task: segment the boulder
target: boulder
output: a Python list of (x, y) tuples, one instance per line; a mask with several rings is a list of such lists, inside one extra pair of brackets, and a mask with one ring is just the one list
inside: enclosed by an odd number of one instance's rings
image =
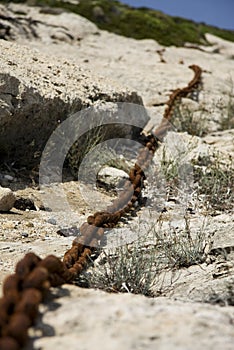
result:
[[(74, 63), (60, 59), (55, 60), (42, 54), (35, 50), (0, 40), (0, 49), (1, 53), (0, 62), (0, 151), (1, 157), (6, 158), (17, 165), (32, 166), (39, 163), (42, 150), (53, 131), (65, 120), (71, 115), (90, 106), (96, 106), (99, 114), (103, 111), (113, 115), (109, 110), (114, 109), (114, 118), (118, 118), (118, 107), (113, 108), (113, 102), (136, 104), (142, 105), (142, 99), (136, 93), (120, 87), (106, 79), (96, 77), (92, 74), (82, 69)], [(114, 137), (124, 137), (131, 132), (131, 128), (116, 127)], [(149, 118), (145, 112), (140, 115), (142, 128), (148, 122)], [(109, 135), (113, 138), (113, 127)], [(126, 114), (126, 122), (129, 118)], [(112, 102), (111, 108), (108, 104)]]

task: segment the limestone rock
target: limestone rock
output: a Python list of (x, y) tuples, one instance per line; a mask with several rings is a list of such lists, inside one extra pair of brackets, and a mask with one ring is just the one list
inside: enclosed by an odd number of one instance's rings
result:
[(105, 167), (99, 172), (98, 176), (98, 180), (100, 184), (104, 184), (103, 185), (107, 190), (111, 190), (115, 189), (119, 187), (121, 188), (121, 184), (125, 183), (124, 182), (124, 180), (128, 179), (128, 175), (125, 171), (111, 167)]
[(97, 28), (95, 24), (81, 17), (81, 19), (77, 22), (77, 16), (72, 13), (64, 12), (64, 10), (57, 8), (57, 9), (42, 7), (43, 8), (29, 6), (25, 6), (21, 4), (10, 4), (6, 7), (0, 4), (1, 26), (0, 37), (7, 40), (15, 40), (19, 41), (24, 39), (29, 40), (42, 40), (45, 44), (54, 43), (62, 43), (60, 42), (74, 43), (78, 42), (86, 36), (97, 32)]
[(57, 307), (49, 310), (42, 318), (41, 322), (37, 323), (37, 328), (43, 332), (43, 337), (35, 341), (34, 345), (36, 349), (48, 350), (54, 347), (59, 350), (67, 346), (71, 349), (75, 349), (79, 343), (79, 349), (113, 350), (122, 349), (127, 350), (156, 349), (165, 350), (170, 349), (191, 350), (220, 348), (233, 349), (234, 331), (232, 323), (232, 307), (221, 308), (197, 303), (184, 303), (180, 301), (174, 301), (167, 298), (158, 298), (154, 300), (141, 296), (126, 294), (107, 294), (103, 292), (92, 290), (86, 290), (67, 285), (57, 293)]
[(0, 187), (0, 211), (2, 211), (6, 212), (10, 210), (14, 205), (16, 198), (12, 190), (8, 188), (6, 188)]
[[(34, 50), (1, 40), (0, 45), (1, 54), (0, 63), (0, 148), (2, 156), (7, 155), (10, 159), (22, 164), (27, 165), (38, 163), (40, 155), (51, 133), (65, 120), (72, 114), (95, 104), (102, 104), (102, 110), (108, 111), (109, 107), (105, 102), (123, 102), (137, 104), (142, 104), (141, 98), (135, 93), (111, 83), (103, 78), (98, 78), (69, 61), (56, 59), (56, 63), (51, 59)], [(146, 114), (141, 114), (142, 128), (149, 119)], [(129, 127), (125, 134), (129, 134)]]

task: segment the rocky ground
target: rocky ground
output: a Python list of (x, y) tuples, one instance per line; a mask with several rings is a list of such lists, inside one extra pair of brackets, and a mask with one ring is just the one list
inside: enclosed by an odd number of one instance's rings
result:
[[(181, 162), (180, 166), (194, 165), (207, 167), (212, 156), (218, 152), (221, 175), (227, 167), (233, 172), (233, 165), (230, 161), (234, 152), (233, 103), (234, 44), (209, 35), (210, 47), (178, 48), (172, 47), (164, 48), (152, 40), (136, 41), (98, 30), (94, 24), (74, 14), (10, 4), (8, 8), (0, 7), (2, 26), (1, 35), (5, 40), (0, 40), (0, 101), (1, 147), (8, 150), (9, 158), (0, 165), (0, 183), (2, 187), (12, 189), (14, 195), (1, 192), (0, 206), (0, 247), (1, 283), (6, 275), (13, 272), (15, 263), (27, 252), (33, 251), (42, 256), (54, 254), (62, 258), (65, 251), (69, 248), (74, 237), (61, 235), (61, 229), (83, 223), (88, 215), (95, 210), (107, 206), (113, 197), (113, 192), (85, 187), (67, 175), (66, 180), (55, 189), (65, 193), (69, 204), (69, 212), (45, 211), (44, 190), (38, 186), (38, 160), (48, 137), (54, 128), (71, 113), (86, 107), (104, 105), (104, 111), (109, 110), (111, 102), (143, 103), (150, 118), (144, 116), (142, 121), (147, 131), (155, 128), (161, 120), (168, 97), (173, 89), (186, 86), (193, 76), (188, 65), (197, 64), (203, 69), (203, 83), (198, 99), (183, 98), (182, 107), (175, 117), (179, 118), (194, 116), (186, 125), (174, 124), (181, 132), (171, 132), (155, 156), (147, 181), (145, 193), (148, 199), (144, 208), (135, 212), (136, 216), (118, 229), (119, 237), (130, 243), (136, 241), (136, 234), (140, 236), (138, 248), (144, 254), (157, 244), (159, 237), (163, 243), (154, 258), (162, 264), (154, 264), (159, 270), (151, 290), (155, 298), (148, 298), (141, 295), (112, 293), (66, 285), (52, 292), (54, 296), (41, 309), (41, 314), (35, 329), (30, 330), (32, 339), (28, 349), (47, 349), (55, 348), (84, 349), (94, 346), (98, 349), (156, 349), (233, 349), (234, 323), (233, 256), (234, 236), (233, 204), (226, 195), (223, 205), (217, 205), (222, 188), (217, 186), (218, 195), (212, 205), (205, 203), (206, 197), (190, 188), (191, 174), (189, 166), (180, 181), (178, 193), (168, 193), (168, 188), (159, 186), (155, 172), (162, 164), (162, 158), (170, 170), (171, 159)], [(101, 270), (105, 256), (101, 255), (89, 273), (96, 274)], [(121, 281), (125, 292), (131, 289), (126, 278)], [(190, 226), (186, 242), (181, 238), (185, 231), (186, 223)], [(7, 211), (6, 205), (11, 206), (15, 195), (18, 204)], [(222, 182), (223, 177), (218, 176), (213, 187)], [(225, 191), (233, 192), (233, 181)], [(196, 130), (195, 135), (187, 134), (188, 129)], [(29, 161), (34, 167), (29, 172), (27, 168)], [(180, 250), (179, 255), (173, 251), (173, 247)], [(181, 251), (189, 252), (184, 259)], [(2, 20), (3, 16), (16, 20)], [(101, 181), (107, 182), (105, 173)], [(108, 244), (113, 245), (111, 238)]]

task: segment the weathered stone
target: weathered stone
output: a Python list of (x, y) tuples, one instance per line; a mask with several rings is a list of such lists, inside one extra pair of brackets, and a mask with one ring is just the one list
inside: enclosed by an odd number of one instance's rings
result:
[[(97, 78), (74, 64), (67, 61), (56, 59), (56, 63), (48, 57), (42, 55), (36, 51), (4, 41), (0, 41), (1, 56), (0, 61), (0, 150), (2, 155), (21, 164), (28, 165), (38, 163), (42, 151), (51, 133), (69, 116), (92, 105), (102, 105), (102, 111), (109, 113), (109, 102), (122, 102), (138, 104), (142, 104), (142, 99), (135, 93), (113, 85), (103, 78)], [(116, 127), (114, 136), (121, 136), (128, 135), (131, 128)], [(141, 113), (142, 128), (147, 123), (149, 118), (146, 113)], [(114, 114), (118, 115), (118, 106)]]
[(57, 293), (62, 296), (56, 300), (59, 307), (44, 314), (41, 321), (37, 325), (43, 332), (43, 338), (35, 340), (34, 347), (48, 350), (54, 347), (59, 350), (64, 348), (65, 344), (71, 349), (75, 349), (79, 343), (79, 349), (115, 350), (119, 349), (130, 350), (136, 349), (163, 350), (173, 349), (188, 350), (223, 348), (229, 350), (233, 349), (234, 331), (232, 323), (232, 307), (221, 308), (197, 303), (186, 303), (165, 298), (158, 298), (154, 300), (141, 296), (126, 294), (108, 294), (99, 291), (82, 289), (67, 285)]
[(0, 211), (7, 211), (11, 210), (14, 205), (16, 199), (15, 195), (12, 191), (11, 189), (7, 188), (0, 187)]
[[(9, 4), (8, 8), (0, 4), (1, 26), (1, 33), (0, 31), (1, 38), (8, 40), (20, 40), (24, 39), (29, 40), (42, 40), (45, 44), (65, 42), (72, 43), (78, 42), (86, 36), (94, 33), (98, 30), (95, 24), (81, 17), (79, 21), (77, 21), (77, 15), (70, 13), (58, 8), (51, 8), (41, 7), (43, 8), (14, 4)], [(21, 13), (20, 17), (18, 14), (19, 10)], [(34, 20), (31, 20), (32, 16)]]
[(111, 167), (104, 167), (98, 174), (98, 180), (102, 187), (102, 184), (106, 190), (112, 190), (118, 188), (118, 187), (121, 188), (121, 183), (123, 186), (124, 180), (128, 179), (128, 175), (125, 171)]

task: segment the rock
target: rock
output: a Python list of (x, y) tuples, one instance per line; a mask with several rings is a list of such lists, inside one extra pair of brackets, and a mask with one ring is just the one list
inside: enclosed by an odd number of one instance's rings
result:
[(212, 145), (218, 149), (218, 150), (222, 150), (223, 153), (224, 151), (231, 156), (234, 154), (234, 129), (233, 129), (231, 130), (218, 131), (210, 134), (204, 137), (204, 140), (207, 144)]
[(49, 218), (47, 222), (51, 224), (52, 225), (56, 225), (57, 223), (55, 219), (53, 218)]
[[(13, 161), (29, 166), (33, 164), (38, 164), (41, 153), (51, 133), (70, 115), (95, 104), (102, 106), (100, 110), (109, 112), (109, 102), (123, 102), (137, 104), (142, 104), (141, 98), (135, 93), (123, 88), (117, 87), (104, 78), (98, 78), (70, 62), (63, 60), (56, 59), (56, 62), (34, 50), (4, 41), (0, 41), (1, 56), (0, 61), (1, 72), (0, 77), (0, 148), (2, 155)], [(123, 136), (129, 134), (129, 128), (115, 127), (115, 135)], [(147, 123), (149, 118), (145, 113), (141, 113), (142, 128)], [(114, 114), (118, 116), (118, 107)]]
[[(38, 29), (34, 28), (39, 35), (38, 39), (25, 37), (21, 30), (15, 40), (27, 46), (36, 48), (40, 51), (66, 59), (69, 54), (69, 59), (91, 70), (94, 75), (99, 74), (114, 80), (121, 85), (126, 86), (135, 91), (142, 97), (145, 105), (151, 109), (154, 104), (153, 114), (162, 116), (164, 108), (162, 108), (172, 90), (186, 85), (192, 76), (192, 72), (187, 67), (192, 64), (199, 64), (203, 70), (203, 88), (199, 96), (199, 100), (196, 106), (198, 117), (203, 114), (213, 132), (220, 128), (220, 118), (225, 112), (224, 110), (228, 103), (228, 97), (232, 92), (231, 81), (233, 80), (234, 62), (231, 58), (234, 53), (234, 43), (222, 39), (210, 34), (206, 34), (207, 40), (212, 43), (210, 47), (201, 47), (199, 51), (196, 47), (192, 48), (163, 47), (153, 40), (136, 40), (100, 30), (92, 23), (80, 16), (73, 14), (63, 13), (59, 15), (49, 15), (41, 17), (41, 9), (36, 7), (30, 8), (21, 4), (10, 4), (8, 10), (13, 17), (15, 12), (22, 10), (33, 18), (48, 25), (38, 25)], [(67, 43), (53, 41), (50, 36), (52, 28), (63, 39), (64, 31), (63, 27), (67, 28), (65, 33), (73, 35), (77, 32), (82, 39), (79, 43), (75, 37), (72, 41), (69, 37)], [(167, 63), (162, 64), (157, 52), (164, 49), (163, 56)], [(86, 28), (85, 33), (81, 33), (82, 27)], [(214, 54), (213, 51), (218, 48), (219, 52)], [(64, 45), (63, 50), (57, 43)], [(114, 43), (114, 50), (110, 50)], [(183, 59), (184, 65), (180, 64)], [(154, 120), (158, 123), (158, 118)]]
[[(42, 320), (37, 322), (37, 327), (43, 331), (43, 337), (35, 340), (34, 347), (46, 350), (53, 348), (61, 350), (69, 344), (69, 348), (74, 349), (80, 344), (80, 349), (113, 350), (121, 349), (128, 350), (154, 349), (166, 350), (171, 349), (190, 350), (205, 349), (210, 350), (214, 348), (220, 349), (224, 346), (226, 350), (232, 350), (234, 338), (233, 317), (233, 311), (231, 307), (216, 307), (199, 303), (186, 303), (165, 298), (152, 299), (137, 295), (129, 294), (109, 294), (99, 291), (82, 289), (77, 287), (65, 285), (56, 295), (56, 301), (60, 307), (50, 309), (43, 315)], [(105, 338), (105, 343), (99, 340)]]
[(125, 171), (111, 167), (107, 167), (109, 166), (102, 168), (101, 170), (98, 174), (98, 182), (99, 186), (103, 187), (108, 190), (112, 190), (117, 188), (121, 188), (126, 179), (128, 179), (128, 175)]
[[(206, 39), (211, 45), (212, 51), (217, 53), (217, 52), (222, 54), (231, 59), (233, 59), (234, 50), (233, 49), (233, 43), (227, 40), (222, 39), (212, 34), (208, 33), (205, 34)], [(208, 49), (209, 51), (209, 48)]]
[[(48, 44), (51, 43), (59, 43), (61, 40), (69, 43), (72, 42), (74, 43), (93, 33), (97, 32), (97, 28), (95, 24), (81, 17), (81, 21), (77, 21), (77, 15), (71, 13), (65, 12), (61, 9), (54, 9), (26, 6), (22, 4), (10, 4), (7, 8), (0, 4), (1, 26), (0, 34), (2, 39), (9, 40), (20, 40), (24, 39), (29, 40), (39, 39)], [(20, 10), (20, 16), (17, 14)]]
[(16, 199), (15, 195), (12, 190), (8, 188), (4, 188), (0, 187), (0, 211), (6, 212), (11, 210), (14, 205)]
[(93, 15), (99, 23), (100, 22), (107, 22), (107, 17), (106, 19), (105, 13), (102, 7), (98, 6), (94, 6), (92, 11)]

